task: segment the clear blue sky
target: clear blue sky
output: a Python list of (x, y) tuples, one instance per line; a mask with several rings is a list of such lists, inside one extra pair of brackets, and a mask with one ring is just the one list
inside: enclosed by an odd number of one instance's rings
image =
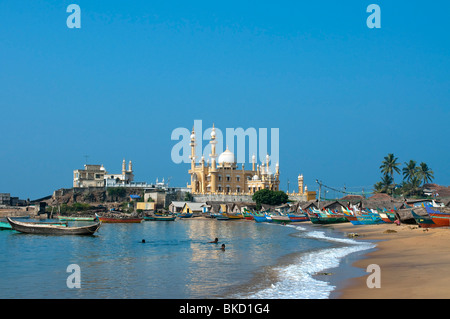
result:
[[(91, 163), (104, 164), (109, 172), (120, 172), (122, 159), (133, 160), (136, 180), (152, 182), (158, 177), (171, 177), (171, 186), (184, 186), (189, 179), (187, 172), (190, 164), (174, 164), (169, 156), (176, 141), (171, 141), (171, 132), (178, 127), (192, 128), (195, 119), (201, 119), (205, 128), (213, 123), (220, 128), (280, 128), (280, 148), (281, 186), (285, 190), (289, 178), (292, 191), (299, 173), (303, 173), (310, 189), (316, 189), (315, 178), (332, 187), (370, 187), (380, 179), (379, 165), (386, 153), (394, 153), (402, 163), (412, 159), (425, 162), (434, 170), (436, 183), (449, 185), (450, 51), (450, 2), (446, 1), (302, 1), (91, 1), (81, 0), (59, 1), (24, 1), (2, 0), (0, 4), (0, 106), (1, 110), (0, 191), (31, 199), (45, 196), (62, 187), (72, 187), (73, 169), (82, 168), (87, 154)], [(66, 7), (72, 2), (81, 6), (81, 29), (68, 29)], [(373, 2), (381, 7), (381, 29), (368, 29), (366, 7)]]

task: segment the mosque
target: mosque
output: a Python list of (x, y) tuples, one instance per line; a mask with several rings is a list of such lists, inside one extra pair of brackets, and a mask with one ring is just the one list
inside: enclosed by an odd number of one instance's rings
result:
[[(279, 162), (275, 167), (275, 172), (271, 172), (269, 168), (270, 156), (266, 155), (265, 161), (260, 164), (256, 164), (256, 156), (252, 155), (252, 170), (246, 170), (243, 163), (239, 168), (234, 154), (227, 147), (225, 151), (219, 155), (216, 154), (216, 136), (214, 124), (211, 131), (211, 137), (210, 142), (211, 150), (210, 159), (205, 162), (204, 156), (202, 156), (200, 162), (196, 164), (196, 136), (193, 128), (190, 138), (191, 156), (190, 154), (191, 166), (189, 171), (191, 183), (187, 185), (193, 195), (209, 195), (213, 194), (222, 195), (251, 195), (260, 190), (266, 189), (278, 191), (280, 183), (279, 177), (280, 173)], [(315, 192), (308, 192), (307, 187), (303, 185), (303, 175), (298, 175), (298, 193), (287, 194), (307, 200), (310, 198), (315, 198)]]

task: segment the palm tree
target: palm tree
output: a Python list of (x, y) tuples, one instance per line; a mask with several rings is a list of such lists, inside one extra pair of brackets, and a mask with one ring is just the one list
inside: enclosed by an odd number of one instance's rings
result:
[(395, 154), (389, 153), (384, 159), (381, 166), (380, 167), (381, 171), (385, 176), (388, 175), (392, 178), (392, 183), (394, 183), (394, 178), (393, 176), (394, 172), (399, 173), (400, 173), (400, 170), (398, 166), (401, 164), (396, 162), (398, 158), (393, 155)]
[(434, 172), (430, 169), (426, 163), (422, 162), (418, 168), (417, 173), (417, 174), (419, 178), (423, 183), (424, 184), (428, 182), (432, 182), (432, 181), (434, 178)]
[(393, 181), (394, 181), (392, 177), (391, 176), (386, 174), (386, 175), (383, 176), (381, 181), (382, 191), (380, 192), (387, 193), (392, 193), (393, 189), (392, 191), (394, 184), (393, 186)]
[(416, 165), (416, 161), (412, 160), (410, 160), (409, 163), (404, 162), (406, 166), (402, 169), (403, 173), (403, 177), (406, 181), (410, 182), (413, 177), (416, 176), (417, 172), (418, 172), (418, 168)]

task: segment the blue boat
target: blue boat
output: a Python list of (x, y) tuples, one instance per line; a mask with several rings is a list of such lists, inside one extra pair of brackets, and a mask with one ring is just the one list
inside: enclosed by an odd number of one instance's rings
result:
[(253, 215), (255, 222), (268, 222), (268, 221), (265, 215), (257, 215), (255, 214)]

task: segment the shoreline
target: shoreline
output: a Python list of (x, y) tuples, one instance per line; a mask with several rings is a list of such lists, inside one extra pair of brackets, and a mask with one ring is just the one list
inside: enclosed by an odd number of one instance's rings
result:
[[(332, 228), (345, 234), (350, 233), (355, 233), (359, 236), (352, 238), (357, 241), (367, 241), (373, 243), (377, 246), (354, 260), (351, 265), (361, 271), (364, 275), (344, 280), (339, 283), (329, 299), (413, 299), (417, 298), (430, 299), (450, 298), (450, 275), (447, 271), (450, 260), (450, 247), (446, 244), (450, 239), (450, 229), (447, 227), (431, 228), (427, 230), (414, 225), (403, 224), (399, 226), (391, 224), (365, 225), (335, 224)], [(367, 266), (373, 264), (380, 265), (381, 288), (368, 288), (366, 282), (371, 273), (366, 272)]]

